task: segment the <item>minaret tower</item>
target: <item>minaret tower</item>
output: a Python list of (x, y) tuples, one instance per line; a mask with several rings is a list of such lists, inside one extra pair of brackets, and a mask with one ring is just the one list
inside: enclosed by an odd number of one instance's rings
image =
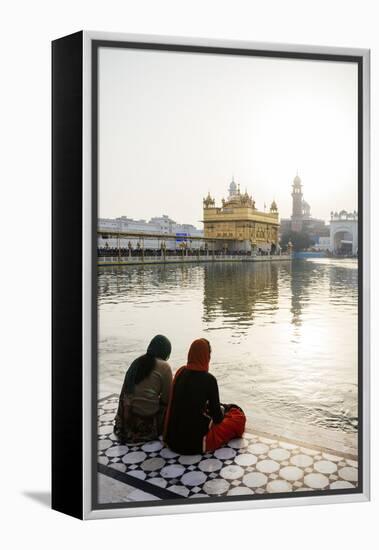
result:
[(301, 231), (302, 227), (303, 213), (302, 203), (303, 201), (303, 197), (301, 180), (298, 173), (293, 180), (292, 191), (292, 214), (291, 218), (292, 220), (291, 227), (292, 231)]

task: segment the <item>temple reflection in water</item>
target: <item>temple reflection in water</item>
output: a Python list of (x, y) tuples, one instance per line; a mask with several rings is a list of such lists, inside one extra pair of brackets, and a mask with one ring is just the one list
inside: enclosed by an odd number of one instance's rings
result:
[(221, 317), (238, 327), (252, 323), (258, 314), (272, 315), (278, 307), (278, 272), (279, 268), (277, 264), (265, 263), (258, 266), (254, 264), (241, 265), (237, 263), (225, 263), (223, 264), (211, 264), (205, 267), (204, 276), (203, 322), (208, 323), (214, 321)]

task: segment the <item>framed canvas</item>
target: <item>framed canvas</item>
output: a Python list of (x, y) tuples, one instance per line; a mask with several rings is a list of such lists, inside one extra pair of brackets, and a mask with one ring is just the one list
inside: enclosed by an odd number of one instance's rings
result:
[(369, 499), (369, 50), (346, 48), (118, 34), (84, 31), (55, 40), (52, 45), (53, 318), (52, 453), (52, 508), (79, 518), (98, 518), (325, 503), (359, 502)]

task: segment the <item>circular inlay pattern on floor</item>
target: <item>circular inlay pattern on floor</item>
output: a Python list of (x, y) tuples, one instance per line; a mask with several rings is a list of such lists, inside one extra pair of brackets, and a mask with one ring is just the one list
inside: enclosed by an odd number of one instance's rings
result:
[(337, 471), (337, 466), (334, 462), (326, 460), (322, 460), (315, 462), (314, 467), (315, 470), (320, 473), (330, 475), (328, 474), (332, 474)]
[(348, 466), (340, 469), (338, 473), (340, 477), (344, 480), (352, 482), (356, 482), (358, 479), (358, 470), (352, 467)]
[(149, 478), (149, 483), (150, 483), (157, 486), (162, 488), (166, 488), (168, 483), (166, 480), (160, 477), (156, 477), (152, 478)]
[(162, 449), (163, 445), (162, 442), (157, 440), (157, 441), (148, 442), (142, 446), (142, 450), (146, 452), (156, 452)]
[(119, 446), (114, 446), (106, 450), (105, 453), (108, 457), (118, 457), (123, 455), (127, 453), (128, 451), (128, 447), (123, 445), (117, 445)]
[(235, 462), (240, 466), (251, 466), (257, 463), (257, 457), (254, 455), (249, 453), (246, 453), (238, 455), (235, 458)]
[(292, 492), (292, 488), (291, 484), (284, 480), (281, 480), (277, 479), (279, 480), (274, 480), (269, 482), (267, 485), (267, 491), (270, 493), (291, 492)]
[(209, 458), (211, 459), (206, 459), (201, 461), (198, 465), (198, 468), (204, 472), (214, 472), (221, 469), (222, 465), (222, 463), (219, 459)]
[(180, 456), (179, 461), (181, 464), (186, 465), (192, 465), (197, 463), (201, 460), (202, 456), (203, 455), (197, 454), (199, 455), (184, 455)]
[(229, 447), (225, 447), (223, 448), (218, 449), (214, 452), (214, 456), (218, 459), (223, 460), (231, 459), (234, 458), (236, 454), (235, 450)]
[(165, 461), (163, 458), (159, 457), (154, 457), (146, 460), (141, 464), (141, 468), (146, 471), (154, 471), (160, 469), (165, 465)]
[(322, 457), (326, 460), (328, 460), (334, 462), (339, 462), (341, 459), (342, 458), (331, 454), (326, 453), (322, 453)]
[(267, 459), (259, 461), (256, 465), (256, 469), (261, 472), (266, 474), (270, 474), (279, 470), (280, 466), (281, 465), (277, 462), (273, 460)]
[(266, 444), (269, 445), (276, 444), (277, 446), (278, 442), (277, 441), (269, 438), (263, 437), (261, 437), (259, 438), (261, 442)]
[(221, 469), (220, 474), (224, 479), (230, 480), (234, 480), (240, 478), (244, 474), (244, 470), (240, 466), (234, 465), (228, 465)]
[(291, 457), (290, 462), (294, 465), (300, 468), (306, 468), (310, 466), (313, 462), (313, 458), (311, 456), (303, 454), (299, 454)]
[(267, 476), (262, 473), (258, 472), (253, 472), (246, 474), (243, 478), (243, 482), (246, 486), (251, 488), (260, 487), (266, 484), (267, 482)]
[(168, 448), (162, 448), (162, 449), (160, 452), (160, 456), (167, 460), (170, 459), (174, 458), (178, 456), (178, 453), (176, 453), (172, 451)]
[(263, 443), (253, 443), (248, 447), (248, 451), (256, 455), (260, 455), (268, 452), (269, 448), (268, 445), (267, 445)]
[(279, 473), (282, 478), (288, 481), (297, 481), (302, 478), (304, 474), (303, 470), (295, 466), (286, 466), (288, 467), (281, 468)]
[(347, 481), (343, 481), (339, 480), (337, 481), (335, 481), (330, 485), (330, 489), (345, 489), (354, 488), (355, 486), (351, 483)]
[(311, 473), (306, 475), (304, 479), (304, 483), (309, 487), (313, 489), (324, 489), (329, 483), (329, 482), (328, 478), (324, 475), (320, 473)]
[(281, 447), (288, 450), (292, 450), (297, 449), (298, 446), (294, 444), (282, 441), (282, 442), (279, 443), (280, 447)]
[(230, 485), (229, 484), (225, 479), (214, 479), (206, 482), (203, 486), (203, 490), (209, 495), (219, 495), (224, 493), (228, 490)]
[(270, 450), (268, 454), (268, 455), (272, 460), (279, 461), (286, 460), (290, 457), (290, 453), (287, 449), (279, 448), (275, 448), (271, 450)]
[(111, 424), (105, 424), (107, 425), (100, 426), (98, 429), (98, 435), (104, 435), (111, 434), (113, 431), (113, 425)]
[(173, 485), (169, 487), (169, 490), (184, 497), (187, 497), (189, 494), (189, 489), (181, 485)]
[(141, 451), (134, 451), (127, 453), (124, 457), (123, 455), (122, 461), (126, 464), (133, 464), (141, 462), (145, 460), (147, 456), (145, 452)]
[(192, 486), (192, 487), (196, 486), (201, 485), (207, 480), (207, 476), (202, 472), (196, 471), (197, 470), (186, 473), (182, 476), (181, 481), (184, 485)]
[(145, 480), (147, 474), (141, 470), (130, 470), (129, 472), (128, 470), (128, 475), (129, 475), (136, 478), (143, 480)]
[[(270, 493), (288, 493), (292, 491), (349, 490), (355, 488), (358, 477), (358, 461), (330, 453), (252, 434), (246, 434), (242, 437), (233, 439), (224, 447), (213, 452), (193, 455), (181, 455), (164, 446), (160, 437), (153, 441), (122, 445), (113, 432), (113, 420), (118, 400), (112, 402), (104, 401), (99, 407), (101, 425), (98, 432), (98, 463), (135, 477), (158, 487), (165, 488), (186, 498), (200, 498), (206, 496), (226, 495), (236, 496)], [(141, 501), (151, 498), (148, 489), (141, 492)]]
[(166, 466), (161, 470), (160, 475), (165, 478), (174, 478), (182, 476), (185, 471), (185, 470), (184, 466), (172, 464), (174, 465), (170, 465)]
[(247, 447), (248, 443), (248, 442), (246, 439), (242, 438), (235, 438), (237, 439), (233, 439), (228, 442), (228, 446), (234, 449), (239, 449)]
[(228, 491), (227, 496), (233, 496), (250, 495), (254, 494), (254, 491), (251, 489), (247, 487), (239, 486), (240, 487), (235, 487)]
[(105, 440), (98, 440), (98, 450), (101, 451), (102, 451), (108, 448), (113, 445), (113, 442), (108, 439), (103, 439)]

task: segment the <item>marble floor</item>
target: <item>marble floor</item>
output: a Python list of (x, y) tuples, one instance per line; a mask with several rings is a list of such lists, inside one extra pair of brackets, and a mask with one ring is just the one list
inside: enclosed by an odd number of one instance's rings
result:
[(357, 488), (358, 478), (358, 462), (351, 456), (323, 451), (306, 444), (263, 436), (251, 430), (241, 438), (230, 441), (226, 446), (211, 453), (187, 456), (174, 453), (159, 440), (130, 446), (120, 444), (113, 433), (113, 423), (118, 401), (118, 395), (111, 395), (100, 400), (98, 407), (98, 441), (99, 503), (143, 501), (161, 499), (251, 495), (349, 489)]

